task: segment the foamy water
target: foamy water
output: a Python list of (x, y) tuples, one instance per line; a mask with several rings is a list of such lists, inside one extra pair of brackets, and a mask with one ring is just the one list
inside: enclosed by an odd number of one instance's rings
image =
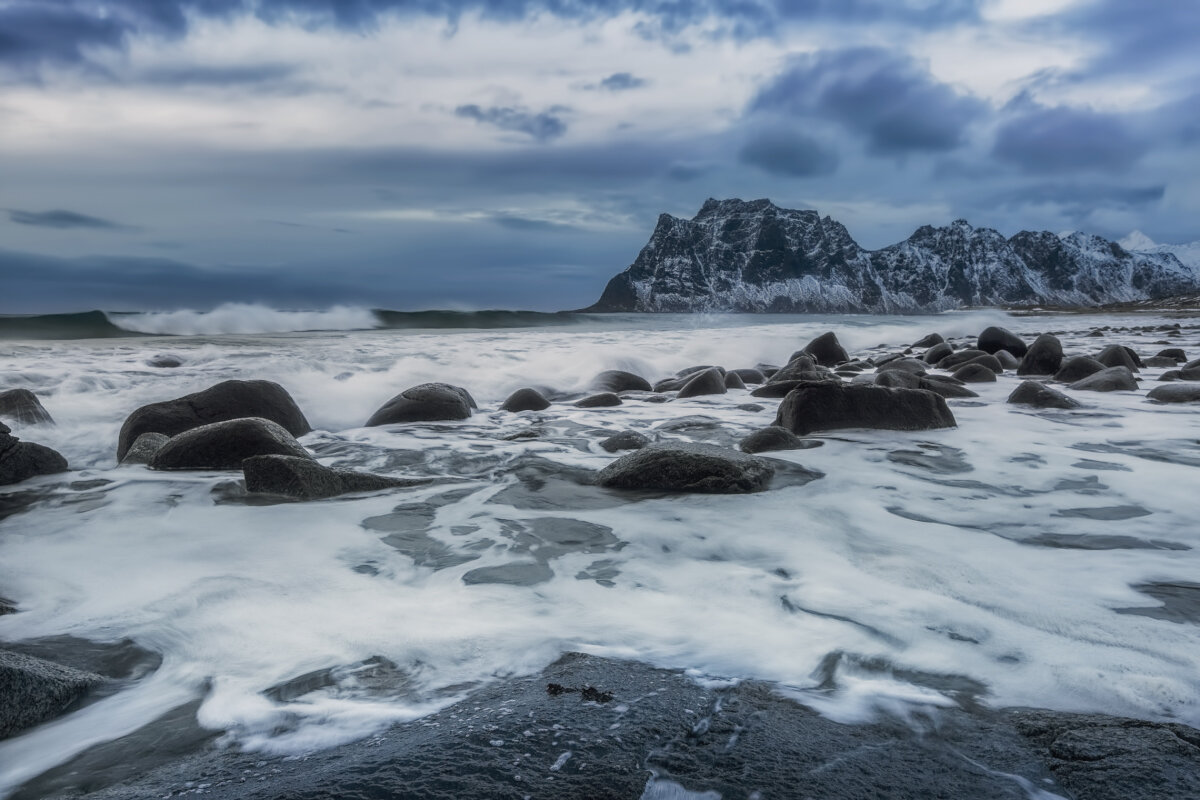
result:
[[(536, 671), (567, 649), (639, 659), (715, 678), (762, 677), (835, 719), (854, 721), (911, 704), (937, 708), (958, 698), (922, 675), (963, 676), (982, 687), (984, 703), (1106, 712), (1200, 724), (1200, 629), (1193, 625), (1113, 610), (1160, 605), (1134, 585), (1195, 580), (1200, 568), (1195, 489), (1200, 461), (1200, 415), (1195, 408), (1153, 405), (1143, 396), (1161, 370), (1147, 369), (1140, 393), (1077, 393), (1082, 411), (1037, 412), (1003, 403), (1017, 378), (974, 386), (980, 401), (951, 401), (959, 428), (932, 432), (841, 431), (823, 436), (820, 448), (770, 455), (826, 473), (818, 481), (747, 496), (686, 496), (626, 501), (585, 493), (546, 503), (521, 489), (520, 470), (548, 463), (563, 470), (600, 468), (614, 458), (596, 446), (606, 430), (729, 443), (773, 420), (776, 403), (746, 393), (590, 411), (559, 403), (540, 415), (494, 411), (510, 390), (529, 385), (580, 391), (599, 370), (621, 367), (657, 379), (691, 364), (781, 363), (813, 336), (833, 328), (851, 353), (887, 343), (893, 351), (931, 331), (966, 336), (998, 321), (1021, 334), (1061, 330), (1067, 351), (1091, 353), (1115, 341), (1152, 356), (1161, 332), (1084, 337), (1094, 325), (1158, 324), (1149, 316), (1006, 318), (996, 311), (917, 318), (659, 318), (567, 329), (415, 332), (378, 331), (7, 344), (0, 385), (36, 390), (59, 426), (13, 431), (63, 451), (76, 471), (7, 489), (46, 488), (38, 506), (0, 522), (0, 594), (19, 600), (21, 613), (0, 618), (0, 640), (68, 634), (108, 642), (128, 637), (165, 658), (160, 669), (131, 688), (0, 745), (0, 794), (92, 744), (125, 734), (187, 700), (203, 698), (198, 720), (241, 747), (298, 753), (352, 739), (449, 703), (478, 682)], [(130, 410), (230, 378), (275, 380), (288, 388), (317, 430), (302, 439), (324, 462), (389, 473), (446, 476), (431, 486), (314, 503), (255, 506), (224, 502), (212, 491), (235, 473), (167, 473), (114, 466), (117, 431)], [(358, 428), (385, 399), (429, 379), (463, 385), (482, 408), (467, 422)], [(407, 676), (403, 691), (374, 692), (349, 679), (285, 703), (263, 691), (307, 671), (356, 664), (377, 655), (392, 660)], [(834, 652), (844, 653), (830, 690), (817, 668)], [(177, 370), (146, 367), (147, 359), (165, 353), (184, 361)], [(493, 567), (523, 580), (475, 583)], [(1192, 328), (1178, 345), (1200, 355), (1200, 332)], [(701, 417), (685, 428), (659, 429), (684, 416)], [(539, 438), (507, 438), (535, 426)]]

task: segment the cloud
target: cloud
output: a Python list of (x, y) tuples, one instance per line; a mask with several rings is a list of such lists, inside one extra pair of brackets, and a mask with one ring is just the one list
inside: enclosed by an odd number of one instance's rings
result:
[(458, 106), (455, 110), (455, 115), (493, 126), (502, 130), (525, 134), (540, 142), (546, 142), (560, 137), (566, 133), (567, 125), (559, 115), (570, 109), (560, 106), (554, 106), (544, 111), (536, 113), (522, 107), (495, 106), (484, 108), (474, 104)]
[(224, 66), (193, 64), (155, 68), (138, 74), (135, 80), (140, 83), (161, 86), (251, 86), (265, 84), (275, 84), (289, 81), (297, 72), (297, 66), (278, 63), (266, 63)]
[(23, 225), (59, 229), (128, 230), (133, 230), (127, 226), (108, 220), (67, 210), (58, 209), (39, 212), (9, 209), (8, 213), (10, 221)]
[(1005, 121), (998, 129), (993, 151), (995, 157), (1030, 173), (1083, 171), (1087, 170), (1120, 171), (1128, 169), (1148, 151), (1149, 143), (1134, 134), (1121, 115), (1067, 106), (1044, 107), (1019, 99), (1013, 105), (1023, 109)]
[(1079, 211), (1089, 211), (1100, 206), (1123, 208), (1141, 208), (1156, 204), (1163, 199), (1166, 189), (1165, 184), (1130, 186), (1101, 183), (1075, 183), (1049, 182), (1028, 185), (994, 194), (988, 204), (1012, 208), (1021, 206), (1045, 204), (1058, 205)]
[(966, 128), (986, 113), (988, 107), (983, 101), (936, 80), (925, 65), (905, 54), (875, 47), (820, 52), (798, 58), (783, 72), (767, 83), (750, 103), (750, 113), (773, 112), (797, 117), (831, 120), (865, 137), (871, 153), (892, 155), (921, 151), (950, 151), (964, 144)]
[(640, 88), (647, 85), (647, 81), (628, 72), (617, 72), (601, 80), (598, 86), (602, 89), (615, 92)]
[(815, 139), (797, 131), (781, 128), (771, 128), (753, 134), (739, 152), (739, 161), (757, 167), (769, 173), (793, 177), (808, 177), (828, 175), (836, 171), (839, 161), (837, 153), (823, 145)]

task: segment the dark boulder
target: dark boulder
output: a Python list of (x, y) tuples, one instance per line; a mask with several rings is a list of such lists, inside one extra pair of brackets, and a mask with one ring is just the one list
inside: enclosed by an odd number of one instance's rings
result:
[(791, 391), (798, 387), (807, 383), (824, 381), (789, 380), (778, 382), (770, 382), (756, 388), (750, 392), (751, 396), (761, 398), (781, 398), (787, 395)]
[(1170, 358), (1179, 363), (1188, 361), (1185, 352), (1185, 351), (1180, 348), (1165, 348), (1155, 355), (1162, 357)]
[(1156, 387), (1147, 394), (1147, 399), (1163, 403), (1187, 403), (1200, 402), (1200, 384), (1178, 383), (1172, 383)]
[(937, 333), (931, 333), (912, 344), (911, 347), (916, 348), (929, 348), (945, 342), (944, 337)]
[(147, 366), (158, 368), (177, 368), (183, 365), (182, 359), (177, 356), (169, 354), (160, 354), (150, 358), (145, 362)]
[(1013, 404), (1028, 405), (1038, 408), (1046, 408), (1069, 409), (1081, 407), (1079, 402), (1054, 389), (1036, 381), (1025, 380), (1008, 397), (1007, 402)]
[(600, 441), (599, 446), (607, 452), (616, 452), (626, 450), (637, 450), (650, 444), (650, 439), (641, 433), (634, 431), (623, 431)]
[(1002, 349), (993, 354), (993, 355), (1004, 370), (1015, 370), (1019, 368), (1020, 361), (1008, 351)]
[(364, 426), (371, 427), (399, 423), (458, 420), (469, 418), (476, 405), (468, 392), (463, 388), (443, 383), (425, 383), (407, 389), (389, 400), (372, 415)]
[(742, 439), (738, 446), (744, 452), (752, 454), (761, 452), (802, 449), (810, 447), (810, 443), (784, 428), (772, 425), (752, 432)]
[(1154, 356), (1143, 359), (1144, 366), (1154, 368), (1175, 368), (1178, 363), (1175, 359), (1167, 357)]
[(148, 465), (154, 456), (171, 438), (164, 434), (151, 432), (140, 435), (126, 453), (119, 463), (123, 465)]
[(1186, 381), (1200, 381), (1200, 366), (1194, 367), (1185, 367), (1177, 371), (1179, 372), (1178, 379)]
[(618, 393), (624, 391), (651, 391), (651, 385), (645, 378), (630, 372), (619, 370), (608, 370), (598, 374), (591, 382), (590, 389), (597, 391)]
[(14, 421), (23, 425), (46, 424), (54, 424), (54, 420), (41, 404), (37, 396), (28, 389), (21, 388), (0, 392), (0, 420)]
[(917, 389), (895, 389), (857, 384), (807, 383), (790, 392), (780, 404), (775, 423), (801, 435), (817, 431), (850, 428), (865, 428), (899, 430), (921, 430), (953, 427), (957, 424), (944, 399), (934, 392)]
[(575, 406), (581, 408), (592, 408), (613, 407), (622, 405), (621, 398), (614, 393), (607, 392), (588, 396), (574, 403)]
[(882, 364), (877, 368), (877, 372), (896, 371), (896, 370), (911, 373), (917, 375), (922, 375), (926, 373), (927, 364), (919, 360), (911, 358), (897, 358)]
[(1086, 356), (1075, 356), (1065, 360), (1060, 368), (1054, 375), (1054, 380), (1059, 382), (1072, 383), (1106, 369), (1105, 365), (1093, 358)]
[(11, 436), (11, 430), (0, 421), (0, 486), (14, 484), (36, 476), (61, 473), (69, 469), (66, 459), (56, 451), (39, 444), (19, 441), (17, 437)]
[(666, 378), (655, 383), (652, 388), (652, 392), (664, 392), (677, 391), (687, 382), (687, 378)]
[(930, 347), (922, 356), (922, 360), (928, 364), (935, 365), (941, 360), (955, 352), (950, 344), (943, 342)]
[(1160, 381), (1176, 381), (1180, 380), (1181, 370), (1176, 369), (1172, 370), (1168, 370), (1161, 374), (1158, 379)]
[(257, 417), (270, 420), (280, 425), (294, 436), (301, 436), (313, 430), (289, 394), (279, 384), (261, 380), (243, 381), (230, 379), (199, 392), (172, 400), (146, 405), (136, 410), (127, 418), (120, 432), (117, 456), (119, 462), (137, 438), (143, 433), (155, 432), (173, 436), (203, 425), (240, 418)]
[(101, 676), (25, 654), (0, 649), (0, 716), (0, 740), (62, 714), (91, 690), (104, 681)]
[(731, 370), (728, 374), (732, 374), (736, 375), (742, 380), (744, 384), (763, 384), (767, 379), (763, 372), (757, 369), (749, 368)]
[(1049, 333), (1038, 336), (1030, 347), (1018, 367), (1017, 372), (1018, 376), (1035, 375), (1053, 375), (1062, 367), (1063, 355), (1060, 339)]
[(1109, 345), (1102, 350), (1096, 357), (1097, 361), (1109, 368), (1121, 366), (1133, 371), (1137, 371), (1140, 367), (1127, 348), (1119, 345)]
[(991, 354), (979, 349), (965, 349), (953, 353), (938, 361), (936, 365), (940, 369), (952, 370), (979, 357)]
[(890, 388), (919, 388), (923, 376), (900, 370), (888, 370), (869, 375), (860, 375), (855, 377), (852, 382), (873, 384)]
[(777, 383), (796, 380), (821, 380), (826, 374), (819, 371), (814, 360), (806, 354), (800, 354), (791, 360), (783, 367), (777, 371), (769, 378), (768, 383)]
[(996, 382), (996, 372), (985, 365), (977, 362), (971, 362), (960, 367), (953, 373), (953, 377), (966, 383)]
[(397, 478), (325, 467), (306, 456), (268, 454), (251, 456), (240, 462), (249, 492), (274, 494), (302, 500), (317, 500), (355, 492), (364, 492), (422, 484), (421, 480)]
[(1136, 379), (1128, 368), (1121, 366), (1115, 366), (1090, 375), (1069, 385), (1070, 389), (1106, 392), (1111, 391), (1134, 390), (1138, 388)]
[[(1004, 372), (1005, 368), (998, 355), (988, 354), (984, 354), (971, 359), (958, 365), (955, 369), (961, 369), (963, 366), (974, 365), (982, 366), (996, 374), (1000, 374)], [(997, 351), (1006, 353), (1008, 351)]]
[(260, 455), (287, 455), (310, 459), (307, 452), (285, 428), (269, 420), (261, 418), (243, 418), (214, 423), (198, 427), (174, 436), (156, 452), (149, 462), (150, 468), (158, 470), (225, 470), (240, 469), (244, 459)]
[(724, 384), (726, 389), (746, 389), (747, 387), (739, 375), (734, 372), (727, 372), (724, 377)]
[(832, 367), (850, 360), (849, 356), (838, 340), (834, 332), (830, 331), (815, 338), (804, 347), (802, 352), (811, 356), (817, 364), (828, 367)]
[(722, 375), (726, 372), (723, 367), (711, 365), (694, 365), (675, 372), (675, 377), (683, 379), (696, 374), (702, 372), (712, 369), (717, 369)]
[(967, 388), (957, 379), (951, 376), (929, 375), (920, 378), (919, 382), (915, 388), (931, 391), (944, 398), (967, 398), (978, 397), (978, 394)]
[(734, 450), (713, 445), (682, 442), (662, 442), (649, 445), (617, 459), (597, 474), (595, 483), (606, 488), (707, 493), (745, 493), (765, 490), (774, 473), (774, 468), (770, 463)]
[(1014, 356), (1021, 359), (1026, 353), (1028, 348), (1024, 341), (1007, 329), (995, 326), (991, 326), (985, 329), (979, 336), (977, 342), (977, 348), (988, 353), (994, 353), (1000, 350), (1007, 350)]
[(679, 389), (677, 397), (681, 399), (704, 395), (726, 394), (727, 390), (724, 378), (721, 372), (714, 368), (711, 368), (695, 375), (688, 380), (686, 384)]
[(513, 392), (501, 405), (501, 410), (512, 412), (533, 411), (540, 411), (550, 407), (550, 402), (542, 394), (535, 389), (526, 387)]

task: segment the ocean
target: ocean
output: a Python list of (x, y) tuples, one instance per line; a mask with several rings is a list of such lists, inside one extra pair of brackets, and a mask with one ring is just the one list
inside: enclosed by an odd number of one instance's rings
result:
[[(0, 640), (11, 642), (130, 642), (161, 657), (158, 667), (66, 716), (0, 743), (0, 796), (95, 744), (127, 735), (171, 710), (194, 704), (196, 721), (231, 748), (297, 755), (361, 738), (446, 707), (492, 681), (536, 672), (565, 652), (577, 651), (687, 670), (698, 681), (764, 680), (832, 720), (854, 722), (971, 702), (1105, 713), (1200, 725), (1200, 502), (1200, 416), (1193, 405), (1155, 405), (1144, 397), (1163, 369), (1145, 368), (1141, 392), (1077, 392), (1079, 411), (1037, 411), (1004, 402), (1019, 380), (1010, 372), (972, 388), (980, 397), (949, 401), (957, 428), (917, 432), (846, 430), (814, 435), (820, 447), (767, 454), (824, 474), (818, 480), (747, 495), (644, 495), (602, 491), (579, 479), (613, 460), (598, 441), (620, 431), (729, 446), (773, 421), (777, 402), (748, 392), (588, 409), (571, 405), (600, 370), (622, 368), (656, 380), (694, 364), (781, 365), (810, 339), (831, 329), (857, 357), (897, 352), (932, 331), (964, 343), (988, 325), (1001, 324), (1026, 339), (1054, 331), (1070, 355), (1121, 343), (1148, 357), (1169, 345), (1200, 356), (1199, 320), (1160, 314), (1008, 314), (990, 309), (927, 316), (605, 315), (468, 312), (399, 313), (347, 307), (315, 312), (228, 305), (212, 312), (100, 313), (0, 319), (0, 389), (31, 388), (58, 424), (12, 427), (15, 435), (66, 455), (73, 471), (0, 488), (0, 594), (16, 602), (20, 612), (0, 617)], [(264, 504), (238, 487), (239, 472), (161, 472), (116, 464), (117, 433), (130, 411), (232, 378), (275, 380), (289, 391), (316, 430), (300, 440), (323, 464), (428, 480), (424, 485), (316, 502)], [(371, 413), (400, 390), (431, 380), (464, 386), (481, 407), (470, 420), (364, 428)], [(563, 398), (544, 412), (499, 412), (507, 394), (529, 385)], [(385, 688), (360, 676), (372, 658), (395, 666)], [(278, 691), (294, 678), (321, 671), (312, 691)], [(160, 355), (178, 359), (175, 369), (149, 366)]]

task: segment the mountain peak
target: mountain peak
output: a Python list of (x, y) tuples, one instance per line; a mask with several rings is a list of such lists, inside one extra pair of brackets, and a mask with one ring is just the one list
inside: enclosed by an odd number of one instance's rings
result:
[(750, 200), (709, 198), (693, 220), (664, 216), (633, 264), (610, 281), (592, 311), (874, 312), (883, 313), (940, 311), (969, 305), (1050, 304), (1084, 306), (1200, 291), (1200, 266), (1186, 265), (1167, 252), (1133, 253), (1102, 237), (1078, 234), (1061, 238), (1050, 232), (1022, 232), (1008, 240), (992, 228), (976, 228), (960, 218), (943, 227), (922, 226), (907, 241), (871, 252), (860, 247), (841, 224), (814, 211), (782, 209), (767, 199)]
[(1158, 246), (1158, 244), (1139, 230), (1135, 230), (1117, 242), (1124, 248), (1129, 251), (1142, 251), (1151, 250)]

